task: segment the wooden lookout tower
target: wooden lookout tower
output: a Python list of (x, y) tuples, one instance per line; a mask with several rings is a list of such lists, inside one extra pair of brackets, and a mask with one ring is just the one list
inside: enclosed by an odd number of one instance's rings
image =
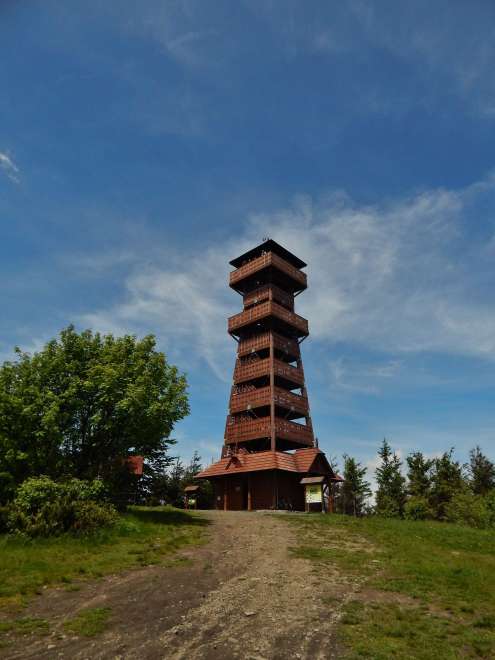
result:
[(216, 507), (227, 510), (280, 509), (308, 510), (305, 497), (307, 478), (318, 477), (321, 484), (321, 509), (327, 511), (332, 507), (331, 494), (332, 482), (342, 480), (334, 474), (325, 456), (315, 442), (299, 344), (308, 336), (308, 321), (294, 312), (294, 299), (307, 288), (307, 277), (303, 270), (305, 263), (273, 240), (267, 240), (229, 263), (235, 268), (230, 274), (228, 285), (243, 297), (243, 311), (228, 319), (228, 332), (237, 342), (237, 354), (221, 459), (201, 472), (196, 478), (211, 480), (214, 486)]

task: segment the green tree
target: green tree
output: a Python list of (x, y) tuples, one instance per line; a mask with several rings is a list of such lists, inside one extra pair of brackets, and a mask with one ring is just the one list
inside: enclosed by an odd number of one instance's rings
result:
[(396, 454), (392, 449), (386, 439), (384, 439), (378, 451), (381, 462), (375, 471), (378, 488), (376, 495), (376, 510), (379, 515), (390, 517), (402, 516), (406, 499), (405, 479), (401, 472), (402, 463)]
[(366, 502), (371, 495), (370, 483), (365, 480), (366, 471), (366, 467), (362, 467), (360, 463), (348, 455), (344, 455), (344, 482), (341, 488), (341, 502), (342, 512), (349, 515), (360, 516), (364, 513)]
[(488, 494), (491, 490), (495, 489), (495, 464), (486, 457), (482, 452), (479, 446), (477, 446), (470, 451), (470, 462), (468, 467), (470, 479), (470, 485), (474, 494), (484, 496)]
[(0, 472), (12, 475), (17, 485), (27, 477), (43, 474), (56, 478), (71, 476), (86, 479), (102, 478), (110, 482), (123, 465), (126, 457), (132, 454), (140, 454), (151, 459), (165, 453), (171, 443), (170, 435), (175, 423), (189, 413), (186, 378), (173, 366), (168, 364), (164, 354), (156, 350), (155, 339), (152, 335), (139, 339), (128, 335), (118, 338), (110, 334), (103, 336), (88, 330), (78, 333), (70, 326), (38, 352), (31, 355), (16, 349), (17, 359), (0, 366)]
[(422, 452), (416, 451), (407, 456), (406, 461), (408, 466), (407, 479), (407, 492), (410, 497), (421, 497), (428, 498), (431, 486), (431, 471), (434, 463), (434, 459), (426, 459)]
[(183, 493), (184, 484), (185, 468), (180, 458), (177, 457), (174, 461), (168, 476), (166, 503), (178, 507), (183, 507), (184, 503), (184, 491)]
[(463, 473), (463, 467), (453, 457), (453, 447), (448, 452), (444, 452), (441, 457), (435, 458), (432, 474), (432, 480), (430, 498), (430, 503), (432, 507), (436, 518), (444, 521), (447, 517), (446, 508), (454, 496), (466, 490), (467, 485)]
[(195, 451), (188, 466), (186, 467), (182, 481), (183, 488), (189, 485), (198, 485), (198, 490), (196, 493), (197, 504), (198, 508), (210, 508), (213, 504), (213, 500), (214, 496), (212, 484), (208, 481), (195, 479), (195, 476), (203, 469), (201, 457), (197, 451)]

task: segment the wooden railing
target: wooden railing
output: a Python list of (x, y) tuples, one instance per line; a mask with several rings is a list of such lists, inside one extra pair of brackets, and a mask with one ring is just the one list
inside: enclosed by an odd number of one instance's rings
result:
[[(247, 364), (237, 363), (234, 372), (234, 380), (236, 383), (258, 378), (270, 374), (270, 358), (266, 358)], [(304, 374), (301, 368), (294, 367), (274, 358), (273, 364), (275, 376), (279, 376), (299, 385), (304, 385)]]
[[(255, 408), (270, 405), (271, 397), (271, 389), (269, 386), (245, 392), (236, 393), (232, 393), (230, 400), (230, 412), (233, 413), (245, 411), (251, 408)], [(276, 405), (304, 414), (308, 414), (309, 406), (307, 397), (291, 393), (279, 387), (274, 387), (274, 400)]]
[[(267, 438), (271, 436), (271, 428), (270, 417), (264, 417), (259, 419), (235, 421), (235, 418), (229, 418), (227, 422), (225, 433), (225, 438), (226, 442), (232, 444), (256, 439)], [(304, 445), (313, 445), (314, 441), (313, 432), (311, 426), (306, 426), (278, 418), (275, 418), (275, 433), (277, 437), (294, 441)]]
[(228, 319), (228, 331), (232, 332), (261, 319), (272, 315), (284, 321), (295, 328), (305, 336), (309, 333), (307, 320), (275, 302), (267, 301), (256, 306), (234, 315)]
[[(270, 342), (270, 332), (265, 332), (251, 338), (240, 341), (238, 345), (238, 355), (242, 356), (269, 348)], [(277, 349), (285, 352), (289, 355), (297, 357), (300, 355), (300, 350), (297, 342), (277, 334), (278, 333), (273, 333), (274, 347)]]
[(277, 255), (271, 252), (269, 252), (248, 262), (229, 274), (229, 283), (231, 286), (257, 272), (269, 266), (273, 266), (293, 279), (303, 288), (307, 288), (307, 278), (306, 274)]
[(245, 308), (264, 301), (267, 300), (272, 300), (279, 303), (293, 312), (294, 306), (294, 296), (290, 294), (273, 284), (268, 284), (259, 288), (244, 295), (243, 302)]
[(265, 417), (246, 421), (246, 420), (234, 422), (232, 418), (228, 418), (225, 433), (225, 441), (232, 443), (261, 438), (270, 437), (271, 431), (270, 417)]
[(288, 439), (294, 441), (307, 445), (314, 445), (314, 440), (313, 431), (311, 426), (304, 426), (295, 422), (283, 420), (277, 418), (275, 426), (276, 436), (284, 439)]

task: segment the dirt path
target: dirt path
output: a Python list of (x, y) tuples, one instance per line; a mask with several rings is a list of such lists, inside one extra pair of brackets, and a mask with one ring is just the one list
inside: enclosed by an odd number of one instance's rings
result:
[[(318, 574), (310, 562), (292, 556), (289, 549), (297, 544), (292, 527), (279, 516), (242, 512), (209, 512), (203, 514), (211, 520), (209, 544), (180, 552), (192, 562), (170, 567), (151, 567), (83, 584), (80, 591), (51, 590), (33, 601), (26, 615), (45, 618), (52, 623), (53, 635), (42, 638), (29, 638), (3, 650), (6, 658), (60, 658), (165, 659), (170, 660), (222, 659), (338, 658), (334, 631), (341, 604), (357, 587), (337, 573)], [(108, 629), (93, 639), (63, 634), (63, 621), (88, 607), (107, 607), (112, 610)]]

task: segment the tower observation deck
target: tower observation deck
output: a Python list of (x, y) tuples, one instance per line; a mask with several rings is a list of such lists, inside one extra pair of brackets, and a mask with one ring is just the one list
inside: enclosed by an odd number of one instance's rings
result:
[(214, 485), (216, 508), (237, 509), (304, 508), (304, 489), (300, 482), (303, 477), (322, 477), (327, 495), (326, 510), (331, 509), (330, 495), (332, 482), (340, 479), (333, 472), (324, 454), (315, 443), (300, 347), (301, 343), (309, 334), (308, 321), (295, 312), (295, 298), (307, 288), (306, 263), (272, 240), (268, 240), (229, 262), (234, 268), (229, 277), (229, 286), (242, 296), (243, 310), (228, 319), (228, 332), (237, 342), (237, 356), (230, 396), (221, 460), (211, 465), (198, 475), (198, 479), (210, 479)]

